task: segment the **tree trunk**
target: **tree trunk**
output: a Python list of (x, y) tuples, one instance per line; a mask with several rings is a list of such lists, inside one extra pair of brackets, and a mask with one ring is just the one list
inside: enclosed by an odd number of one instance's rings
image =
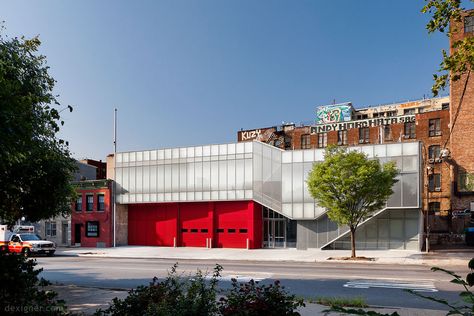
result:
[(356, 257), (356, 253), (355, 236), (355, 230), (352, 226), (350, 229), (351, 235), (351, 258), (355, 258)]

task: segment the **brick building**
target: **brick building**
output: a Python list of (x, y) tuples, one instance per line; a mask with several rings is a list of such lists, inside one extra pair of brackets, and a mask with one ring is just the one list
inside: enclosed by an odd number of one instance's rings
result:
[[(422, 188), (421, 192), (422, 208), (424, 214), (429, 211), (429, 215), (424, 221), (428, 220), (432, 243), (438, 243), (438, 238), (446, 238), (438, 236), (453, 233), (461, 233), (466, 222), (464, 217), (452, 220), (451, 214), (453, 209), (451, 203), (452, 185), (450, 166), (440, 157), (441, 151), (449, 137), (450, 109), (450, 98), (445, 96), (440, 98), (428, 99), (370, 107), (358, 109), (353, 108), (351, 103), (338, 104), (320, 107), (317, 113), (316, 124), (296, 126), (295, 124), (289, 124), (278, 127), (271, 127), (249, 130), (242, 130), (237, 133), (237, 138), (239, 142), (258, 140), (286, 150), (291, 150), (325, 148), (329, 145), (350, 146), (358, 146), (366, 144), (384, 144), (421, 141), (421, 150), (423, 179), (420, 184)], [(401, 170), (402, 161), (396, 161)], [(346, 116), (341, 115), (346, 110)]]
[[(452, 210), (472, 209), (474, 198), (474, 126), (474, 79), (470, 69), (467, 74), (463, 75), (459, 80), (451, 82), (450, 86), (451, 104), (450, 118), (451, 134), (448, 145), (450, 152), (450, 158), (448, 162), (451, 168), (451, 174), (453, 181), (453, 187)], [(451, 30), (453, 34), (450, 44), (451, 54), (453, 51), (453, 44), (457, 41), (462, 40), (468, 37), (472, 38), (474, 34), (474, 9), (463, 13), (461, 20), (451, 22)]]

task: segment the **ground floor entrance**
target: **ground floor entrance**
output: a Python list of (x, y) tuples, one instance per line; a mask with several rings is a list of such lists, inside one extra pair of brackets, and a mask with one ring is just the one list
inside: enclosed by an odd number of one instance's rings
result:
[(271, 210), (271, 209), (264, 207), (263, 210), (263, 248), (283, 248), (296, 247), (296, 221), (291, 220), (280, 214)]

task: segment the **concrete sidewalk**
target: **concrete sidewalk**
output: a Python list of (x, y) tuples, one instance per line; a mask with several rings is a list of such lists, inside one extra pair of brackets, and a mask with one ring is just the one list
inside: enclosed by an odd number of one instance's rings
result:
[[(318, 249), (298, 250), (293, 248), (277, 249), (258, 249), (248, 250), (244, 249), (212, 248), (214, 249), (188, 247), (184, 248), (139, 246), (121, 246), (114, 248), (57, 248), (57, 255), (73, 256), (96, 257), (136, 258), (157, 259), (190, 260), (233, 260), (279, 262), (330, 262), (327, 258), (337, 258), (350, 256), (350, 250), (322, 250)], [(466, 267), (469, 260), (474, 257), (474, 252), (469, 249), (454, 250), (425, 253), (405, 250), (359, 250), (356, 255), (374, 259), (374, 261), (350, 261), (351, 263), (360, 262), (367, 264), (408, 264), (447, 267), (452, 266), (462, 266)]]

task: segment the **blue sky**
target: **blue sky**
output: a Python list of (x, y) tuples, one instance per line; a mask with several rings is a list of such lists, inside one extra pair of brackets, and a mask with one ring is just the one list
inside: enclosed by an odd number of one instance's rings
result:
[(440, 61), (440, 50), (448, 46), (447, 38), (441, 35), (428, 35), (424, 27), (428, 17), (421, 14), (422, 0), (366, 1), (273, 1), (174, 0), (166, 1), (0, 1), (0, 20), (4, 20), (7, 36), (39, 36), (43, 43), (41, 51), (47, 58), (53, 77), (57, 80), (56, 91), (64, 105), (74, 105), (73, 113), (64, 113), (66, 123), (60, 135), (70, 141), (70, 148), (76, 158), (104, 159), (113, 149), (113, 108), (118, 107), (118, 151), (231, 142), (236, 141), (238, 130), (278, 125), (283, 121), (297, 123), (315, 121), (315, 106), (350, 101), (357, 107), (422, 98), (430, 93), (432, 76)]

